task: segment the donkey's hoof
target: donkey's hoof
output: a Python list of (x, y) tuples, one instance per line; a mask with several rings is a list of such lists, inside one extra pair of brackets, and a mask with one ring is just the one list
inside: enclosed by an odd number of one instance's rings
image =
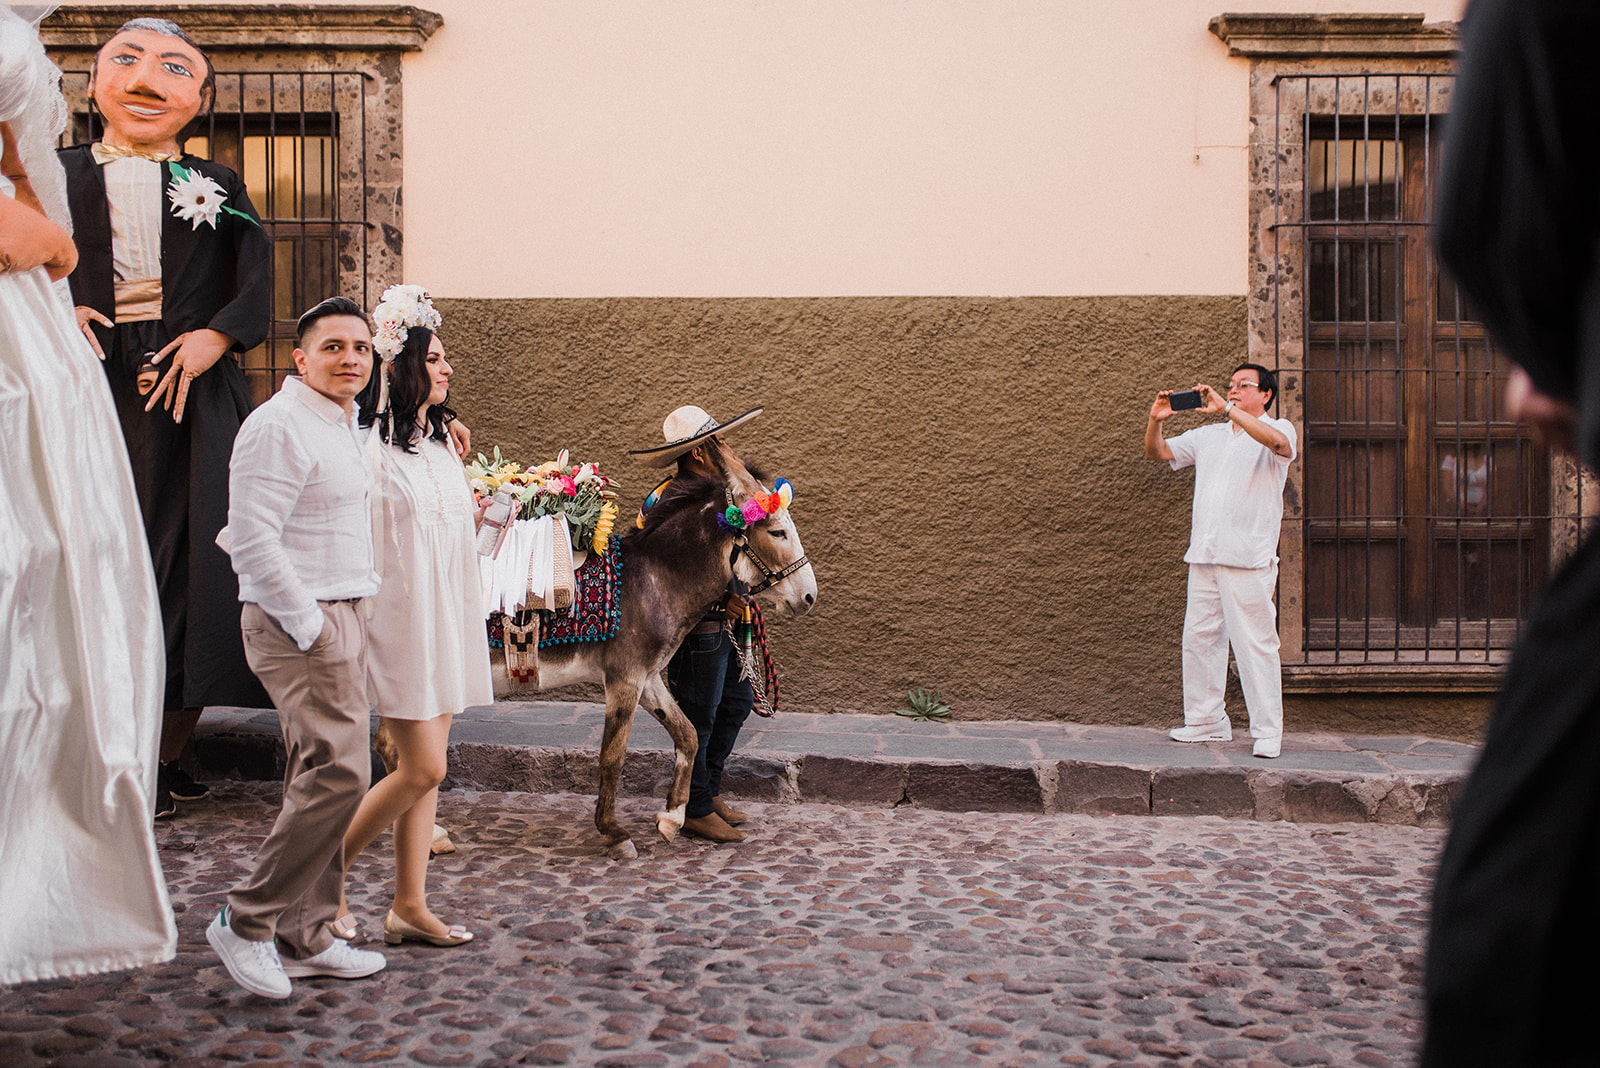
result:
[(681, 807), (673, 811), (664, 811), (656, 813), (656, 824), (659, 832), (664, 840), (670, 842), (675, 840), (681, 831), (684, 823), (684, 815)]
[(637, 858), (637, 850), (631, 839), (625, 838), (618, 842), (608, 845), (605, 851), (609, 858), (615, 860), (631, 860)]

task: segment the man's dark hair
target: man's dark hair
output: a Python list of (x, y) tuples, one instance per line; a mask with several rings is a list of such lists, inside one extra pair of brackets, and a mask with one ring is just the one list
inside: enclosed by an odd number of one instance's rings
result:
[[(208, 55), (203, 47), (174, 22), (159, 17), (139, 17), (125, 22), (107, 40), (107, 44), (123, 33), (133, 31), (151, 31), (180, 40), (196, 51), (205, 65), (205, 74), (201, 85), (202, 103), (201, 110), (194, 120), (182, 131), (180, 138), (192, 136), (201, 121), (212, 112), (215, 102), (215, 72)], [(100, 54), (105, 48), (103, 44), (91, 59), (91, 88), (98, 66)]]
[[(419, 413), (432, 389), (432, 379), (427, 367), (428, 350), (435, 335), (427, 327), (413, 326), (408, 329), (400, 351), (389, 365), (388, 410), (377, 410), (384, 368), (376, 367), (368, 382), (356, 399), (359, 423), (363, 427), (378, 423), (380, 435), (407, 452), (416, 452), (411, 438)], [(440, 442), (448, 439), (444, 426), (456, 414), (444, 403), (427, 407), (428, 436)]]
[(298, 320), (296, 326), (296, 344), (300, 344), (308, 330), (320, 319), (336, 316), (351, 316), (366, 321), (366, 314), (359, 304), (348, 298), (340, 296), (334, 296), (324, 300), (307, 311)]
[(1277, 391), (1276, 379), (1274, 373), (1261, 365), (1253, 363), (1243, 363), (1234, 369), (1230, 376), (1241, 370), (1251, 370), (1256, 376), (1260, 390), (1272, 394), (1267, 398), (1266, 405), (1269, 409), (1276, 399)]

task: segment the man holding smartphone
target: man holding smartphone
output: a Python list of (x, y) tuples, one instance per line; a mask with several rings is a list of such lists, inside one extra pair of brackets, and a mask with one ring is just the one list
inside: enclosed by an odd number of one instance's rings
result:
[[(1295, 427), (1288, 421), (1265, 414), (1276, 395), (1275, 377), (1263, 366), (1245, 363), (1232, 372), (1226, 400), (1206, 384), (1197, 384), (1189, 396), (1161, 390), (1151, 407), (1145, 437), (1145, 457), (1168, 462), (1174, 470), (1194, 465), (1196, 472), (1190, 545), (1184, 559), (1190, 566), (1183, 640), (1184, 725), (1169, 734), (1180, 742), (1230, 741), (1233, 732), (1224, 707), (1228, 647), (1232, 644), (1251, 725), (1254, 757), (1275, 758), (1281, 753), (1282, 689), (1274, 596), (1277, 573), (1277, 550), (1288, 465), (1297, 457)], [(1225, 415), (1226, 422), (1197, 427), (1169, 440), (1161, 427), (1177, 408)]]

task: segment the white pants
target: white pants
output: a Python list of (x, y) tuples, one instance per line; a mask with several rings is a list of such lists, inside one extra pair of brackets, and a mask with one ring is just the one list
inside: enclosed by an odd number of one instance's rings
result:
[(1231, 641), (1254, 738), (1279, 738), (1282, 732), (1282, 685), (1274, 597), (1277, 568), (1276, 562), (1262, 569), (1249, 569), (1201, 564), (1190, 564), (1183, 642), (1184, 719), (1187, 725), (1207, 724), (1225, 718), (1224, 699), (1229, 645)]

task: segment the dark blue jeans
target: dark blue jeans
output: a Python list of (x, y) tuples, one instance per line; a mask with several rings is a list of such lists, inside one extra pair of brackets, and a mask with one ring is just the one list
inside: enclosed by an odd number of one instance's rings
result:
[(669, 690), (697, 731), (698, 741), (686, 814), (690, 818), (704, 817), (712, 812), (712, 798), (720, 794), (723, 768), (735, 745), (740, 729), (753, 708), (753, 694), (749, 682), (739, 677), (739, 663), (726, 630), (708, 634), (690, 634), (668, 664), (666, 677)]

